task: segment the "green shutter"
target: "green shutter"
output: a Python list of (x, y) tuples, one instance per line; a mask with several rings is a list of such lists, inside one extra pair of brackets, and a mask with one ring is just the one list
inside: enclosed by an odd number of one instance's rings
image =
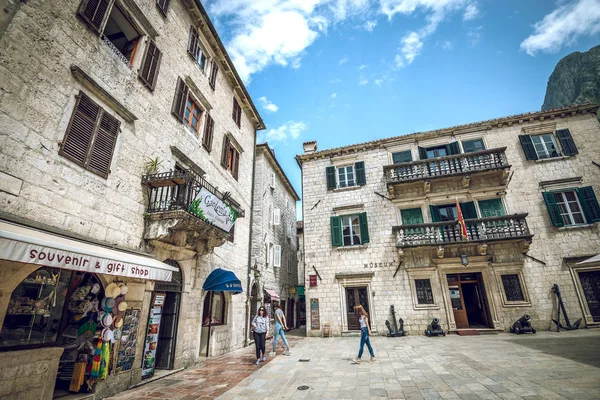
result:
[(392, 158), (393, 164), (398, 164), (402, 163), (411, 162), (412, 160), (412, 154), (410, 150), (406, 151), (392, 153)]
[(359, 161), (361, 162), (356, 162), (354, 166), (355, 168), (356, 177), (357, 185), (361, 186), (366, 184), (366, 181), (365, 166), (363, 161)]
[(431, 214), (432, 222), (438, 222), (442, 219), (441, 218), (438, 208), (436, 206), (430, 205), (430, 212)]
[(600, 207), (597, 200), (592, 187), (588, 186), (589, 187), (583, 187), (576, 190), (580, 203), (588, 223), (600, 221)]
[(419, 146), (418, 148), (419, 154), (420, 159), (423, 160), (427, 159), (427, 150), (424, 148)]
[(558, 138), (563, 151), (563, 155), (573, 155), (578, 154), (578, 151), (570, 132), (568, 128), (555, 131)]
[(327, 188), (328, 190), (332, 190), (336, 188), (336, 169), (334, 166), (330, 166), (326, 168), (326, 172)]
[(530, 136), (528, 135), (519, 135), (519, 139), (527, 160), (537, 160), (538, 158), (536, 151)]
[(474, 202), (470, 202), (460, 203), (460, 206), (463, 214), (463, 218), (466, 219), (473, 219), (477, 218), (477, 215), (475, 206)]
[(446, 145), (446, 150), (448, 155), (459, 154), (460, 154), (460, 149), (458, 141), (454, 141)]
[(401, 217), (403, 225), (409, 225), (422, 224), (424, 223), (421, 208), (413, 208), (411, 209), (405, 209), (401, 210)]
[(361, 239), (361, 244), (369, 243), (369, 234), (368, 229), (367, 216), (366, 212), (364, 212), (359, 214), (360, 233)]
[(480, 212), (482, 218), (500, 216), (506, 215), (501, 199), (495, 198), (496, 199), (482, 200), (478, 201), (479, 208)]
[(560, 213), (560, 211), (555, 199), (554, 193), (550, 192), (543, 192), (544, 201), (545, 201), (550, 217), (553, 226), (561, 227), (564, 226), (564, 223)]
[(342, 238), (341, 217), (336, 216), (332, 216), (330, 219), (331, 229), (331, 234), (332, 244), (334, 247), (338, 247), (343, 245)]

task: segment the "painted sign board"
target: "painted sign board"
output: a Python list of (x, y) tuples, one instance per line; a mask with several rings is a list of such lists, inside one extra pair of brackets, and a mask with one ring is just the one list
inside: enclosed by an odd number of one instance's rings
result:
[(201, 188), (195, 198), (190, 205), (189, 212), (209, 223), (216, 226), (224, 231), (229, 232), (233, 226), (238, 216), (237, 212), (230, 206), (225, 203), (215, 195), (205, 188)]

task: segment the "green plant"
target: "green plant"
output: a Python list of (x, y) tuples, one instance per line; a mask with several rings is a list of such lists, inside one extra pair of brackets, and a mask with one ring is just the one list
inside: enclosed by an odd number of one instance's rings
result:
[(189, 212), (199, 217), (204, 220), (206, 220), (206, 217), (203, 211), (200, 207), (201, 202), (203, 198), (198, 198), (191, 203), (189, 207)]
[(145, 165), (148, 173), (156, 173), (161, 164), (162, 164), (163, 160), (160, 160), (158, 156), (153, 159), (154, 158), (149, 158)]

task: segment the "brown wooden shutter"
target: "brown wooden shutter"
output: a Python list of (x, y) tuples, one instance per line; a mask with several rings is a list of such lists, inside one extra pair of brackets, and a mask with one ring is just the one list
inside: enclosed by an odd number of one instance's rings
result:
[(168, 10), (169, 4), (169, 0), (157, 0), (156, 3), (161, 12), (166, 16)]
[(228, 165), (227, 164), (227, 159), (230, 145), (230, 141), (229, 137), (225, 136), (223, 144), (222, 154), (221, 163), (222, 166), (227, 169)]
[(214, 130), (214, 121), (211, 116), (207, 113), (206, 117), (205, 130), (204, 129), (203, 143), (204, 147), (210, 152), (212, 147), (213, 134)]
[(141, 68), (138, 76), (141, 81), (152, 91), (154, 90), (156, 83), (158, 72), (160, 66), (160, 62), (162, 57), (162, 53), (157, 47), (154, 41), (149, 41)]
[(86, 165), (85, 164), (99, 115), (100, 115), (101, 108), (86, 95), (81, 91), (77, 97), (73, 113), (60, 149), (59, 154), (73, 161), (82, 166)]
[(187, 52), (193, 57), (193, 58), (197, 60), (198, 56), (199, 46), (198, 47), (199, 39), (198, 34), (196, 28), (192, 25), (190, 28), (190, 33)]
[(108, 113), (103, 112), (101, 117), (99, 126), (94, 139), (87, 165), (87, 169), (97, 174), (106, 178), (110, 171), (110, 167), (114, 149), (120, 126), (120, 122)]
[(78, 13), (93, 30), (99, 34), (101, 33), (105, 18), (109, 12), (113, 3), (113, 0), (82, 0), (78, 9)]
[(212, 66), (210, 78), (209, 82), (212, 89), (215, 90), (216, 86), (216, 81), (219, 68), (217, 63), (216, 60), (213, 60), (212, 62)]
[(172, 113), (179, 121), (183, 121), (185, 113), (187, 99), (189, 90), (187, 86), (181, 77), (178, 77), (178, 80), (176, 90), (172, 107)]
[(232, 172), (233, 177), (237, 180), (238, 179), (239, 163), (240, 155), (238, 151), (234, 149), (233, 153)]

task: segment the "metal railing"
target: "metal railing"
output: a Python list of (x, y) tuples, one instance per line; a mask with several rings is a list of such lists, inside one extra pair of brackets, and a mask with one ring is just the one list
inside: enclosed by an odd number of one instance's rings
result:
[(457, 221), (450, 221), (421, 224), (395, 226), (391, 229), (396, 236), (397, 247), (405, 247), (473, 242), (489, 241), (531, 237), (526, 220), (527, 213), (465, 220), (467, 230), (468, 240), (461, 235), (461, 228)]
[(129, 59), (123, 55), (119, 49), (104, 35), (102, 35), (102, 39), (116, 57), (122, 62), (131, 70), (133, 69), (133, 66)]
[(467, 174), (509, 167), (505, 153), (506, 147), (453, 155), (431, 159), (421, 160), (385, 166), (383, 168), (387, 183), (389, 184), (412, 181), (437, 177)]

